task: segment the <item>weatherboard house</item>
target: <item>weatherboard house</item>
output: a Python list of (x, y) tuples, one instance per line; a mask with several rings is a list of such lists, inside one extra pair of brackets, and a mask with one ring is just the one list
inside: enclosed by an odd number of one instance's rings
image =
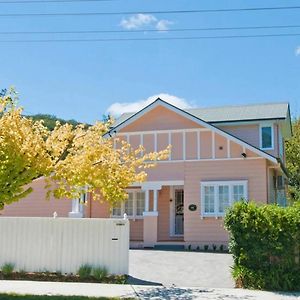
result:
[(168, 145), (172, 145), (171, 153), (168, 159), (158, 162), (156, 167), (147, 171), (147, 182), (135, 184), (127, 188), (128, 200), (111, 210), (107, 203), (93, 202), (90, 195), (85, 195), (85, 206), (77, 200), (69, 201), (45, 200), (44, 180), (40, 179), (33, 183), (35, 191), (22, 201), (9, 205), (0, 213), (4, 216), (51, 216), (55, 210), (60, 217), (109, 218), (122, 218), (125, 213), (130, 220), (130, 238), (132, 247), (152, 247), (158, 245), (191, 245), (195, 246), (228, 244), (228, 234), (223, 226), (223, 219), (226, 208), (242, 198), (262, 203), (276, 203), (286, 205), (285, 189), (286, 183), (285, 158), (284, 141), (291, 136), (290, 112), (288, 103), (275, 103), (183, 110), (160, 99), (158, 99), (138, 112), (123, 114), (115, 123), (112, 129), (106, 134), (127, 140), (134, 148), (142, 144), (147, 151), (157, 151), (165, 149)]

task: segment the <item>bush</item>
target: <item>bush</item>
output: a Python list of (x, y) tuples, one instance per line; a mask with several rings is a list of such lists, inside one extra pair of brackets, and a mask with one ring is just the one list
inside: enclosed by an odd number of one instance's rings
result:
[(238, 286), (248, 288), (291, 291), (292, 290), (300, 290), (300, 267), (299, 263), (300, 227), (300, 206), (296, 205), (285, 208), (274, 205), (265, 205), (259, 206), (253, 203), (237, 202), (232, 208), (228, 210), (225, 219), (225, 226), (230, 233), (229, 251), (233, 254), (234, 264), (232, 274)]
[(204, 251), (208, 251), (209, 247), (209, 245), (204, 245)]
[(10, 263), (5, 263), (7, 264), (4, 264), (1, 268), (2, 273), (7, 276), (12, 274), (14, 270), (14, 266), (15, 268), (14, 264)]
[(101, 281), (108, 275), (108, 272), (106, 268), (104, 267), (95, 267), (97, 268), (93, 268), (92, 273), (93, 276), (96, 280)]
[(81, 266), (80, 267), (78, 271), (78, 274), (81, 279), (86, 279), (90, 277), (91, 276), (92, 268), (90, 265), (86, 264), (85, 264)]

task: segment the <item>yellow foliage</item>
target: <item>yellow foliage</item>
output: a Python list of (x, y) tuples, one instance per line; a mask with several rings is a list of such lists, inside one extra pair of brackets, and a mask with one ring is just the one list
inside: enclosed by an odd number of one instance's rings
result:
[(48, 181), (49, 195), (53, 194), (56, 198), (79, 198), (84, 189), (94, 194), (95, 199), (100, 199), (100, 193), (111, 205), (126, 198), (125, 188), (136, 182), (141, 182), (147, 179), (146, 169), (155, 166), (155, 161), (166, 159), (169, 154), (169, 147), (163, 151), (144, 154), (146, 150), (141, 146), (137, 149), (133, 149), (129, 144), (123, 141), (118, 141), (120, 147), (114, 149), (112, 138), (103, 138), (103, 134), (107, 131), (111, 124), (98, 122), (94, 125), (86, 128), (82, 124), (75, 127), (69, 124), (62, 125), (58, 123), (53, 131), (49, 131), (41, 122), (35, 122), (21, 115), (23, 110), (15, 105), (15, 95), (12, 91), (9, 95), (0, 97), (1, 116), (0, 121), (0, 209), (6, 204), (16, 201), (26, 196), (32, 189), (24, 187), (38, 177), (45, 176)]

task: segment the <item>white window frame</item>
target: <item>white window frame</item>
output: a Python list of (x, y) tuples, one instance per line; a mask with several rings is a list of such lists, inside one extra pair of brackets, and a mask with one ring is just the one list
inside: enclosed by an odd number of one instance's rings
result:
[[(238, 185), (243, 185), (244, 189), (244, 197), (246, 201), (248, 198), (248, 181), (246, 180), (237, 180), (233, 181), (231, 180), (229, 181), (204, 181), (200, 182), (200, 192), (201, 196), (200, 203), (201, 210), (200, 213), (201, 217), (223, 217), (225, 214), (225, 212), (219, 212), (219, 194), (218, 187), (221, 186), (229, 186), (229, 207), (233, 205), (234, 201), (233, 200), (233, 186)], [(206, 213), (205, 210), (205, 195), (204, 191), (206, 186), (213, 186), (214, 188), (214, 212), (212, 213)]]
[[(260, 149), (265, 150), (274, 150), (274, 124), (272, 123), (260, 123), (259, 130), (259, 139)], [(263, 148), (262, 133), (262, 128), (266, 128), (264, 127), (270, 127), (271, 129), (271, 147)]]
[[(133, 214), (132, 216), (128, 215), (127, 218), (130, 219), (143, 219), (143, 215), (137, 215), (137, 194), (138, 192), (142, 192), (145, 193), (145, 191), (144, 190), (136, 189), (127, 189), (126, 192), (128, 193), (132, 193), (133, 195)], [(123, 216), (125, 212), (125, 201), (122, 201), (121, 204), (121, 215), (115, 215), (111, 214), (111, 217), (114, 218), (123, 218)]]

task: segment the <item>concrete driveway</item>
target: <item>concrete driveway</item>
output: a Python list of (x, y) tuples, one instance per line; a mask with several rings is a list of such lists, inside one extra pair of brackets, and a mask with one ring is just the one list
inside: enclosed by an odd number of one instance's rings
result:
[(230, 271), (230, 267), (233, 263), (231, 254), (208, 253), (181, 251), (142, 250), (130, 250), (129, 272), (130, 276), (130, 283), (134, 284), (161, 285), (168, 287), (172, 286), (183, 287), (223, 288), (230, 288), (234, 287), (234, 283), (231, 277)]

